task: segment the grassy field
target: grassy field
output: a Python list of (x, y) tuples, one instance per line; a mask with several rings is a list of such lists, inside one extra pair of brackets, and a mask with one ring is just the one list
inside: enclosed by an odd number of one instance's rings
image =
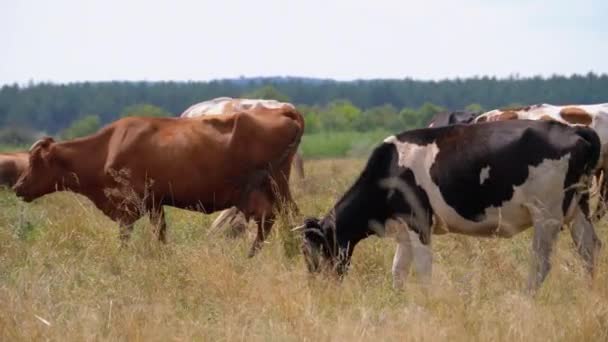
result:
[[(352, 270), (341, 284), (330, 278), (309, 276), (296, 248), (297, 240), (289, 231), (291, 225), (286, 219), (276, 225), (272, 236), (260, 254), (252, 259), (245, 258), (254, 234), (232, 240), (208, 228), (214, 217), (175, 209), (168, 209), (169, 245), (159, 246), (146, 219), (138, 222), (133, 239), (127, 248), (119, 248), (117, 226), (98, 211), (85, 198), (69, 193), (52, 194), (29, 204), (22, 203), (7, 190), (0, 198), (0, 341), (50, 340), (55, 341), (111, 340), (148, 341), (189, 340), (222, 341), (361, 341), (458, 340), (527, 341), (531, 340), (604, 341), (608, 340), (608, 258), (605, 249), (601, 256), (598, 276), (592, 283), (587, 279), (567, 232), (563, 232), (553, 257), (554, 267), (537, 297), (533, 299), (523, 296), (530, 259), (530, 231), (510, 240), (468, 238), (455, 235), (435, 237), (433, 242), (434, 258), (433, 286), (428, 294), (420, 290), (413, 277), (404, 291), (393, 291), (390, 270), (395, 245), (393, 241), (371, 238), (361, 243), (355, 252)], [(322, 215), (360, 172), (364, 160), (320, 160), (306, 163), (307, 180), (293, 182), (294, 193), (303, 215)], [(597, 228), (604, 245), (608, 240), (608, 227), (604, 223)]]

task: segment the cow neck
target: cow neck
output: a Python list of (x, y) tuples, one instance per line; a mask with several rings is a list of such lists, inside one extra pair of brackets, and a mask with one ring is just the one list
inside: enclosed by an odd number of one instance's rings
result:
[(86, 137), (58, 143), (54, 147), (54, 152), (62, 164), (63, 169), (65, 173), (62, 184), (65, 189), (81, 193), (83, 189), (83, 185), (93, 182), (91, 177), (95, 177), (101, 171), (103, 171), (103, 163), (105, 152), (101, 155), (99, 149), (100, 144), (91, 137)]
[(355, 183), (343, 196), (337, 203), (325, 220), (335, 233), (337, 245), (343, 249), (347, 248), (351, 254), (352, 249), (359, 241), (373, 234), (380, 233), (373, 230), (375, 226), (384, 224), (391, 216), (391, 210), (387, 202), (388, 196), (388, 191), (380, 186), (380, 181), (389, 176), (393, 162), (396, 157), (396, 151), (393, 144), (383, 143), (373, 151), (363, 171)]

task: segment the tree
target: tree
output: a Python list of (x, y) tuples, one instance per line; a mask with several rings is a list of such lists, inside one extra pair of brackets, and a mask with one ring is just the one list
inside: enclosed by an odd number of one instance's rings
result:
[(123, 117), (133, 116), (150, 117), (168, 117), (173, 115), (162, 108), (154, 105), (148, 104), (136, 104), (127, 107), (123, 109), (120, 116)]
[(440, 112), (445, 111), (445, 108), (436, 105), (428, 102), (426, 102), (419, 108), (418, 112), (419, 114), (419, 123), (420, 127), (426, 126), (427, 124), (434, 115)]
[(360, 120), (361, 114), (361, 110), (357, 107), (347, 100), (337, 100), (329, 103), (321, 117), (323, 128), (330, 130), (336, 130), (340, 131), (354, 129), (354, 123)]
[(465, 107), (465, 110), (470, 112), (479, 113), (483, 112), (483, 108), (480, 104), (476, 103), (471, 103)]
[(282, 102), (290, 102), (290, 98), (286, 95), (277, 90), (276, 88), (271, 85), (267, 85), (249, 92), (244, 93), (241, 97), (245, 98), (258, 99), (267, 99), (276, 100)]
[(76, 120), (67, 128), (62, 132), (61, 137), (64, 139), (73, 139), (79, 137), (89, 135), (96, 132), (100, 128), (101, 124), (99, 117), (96, 115), (87, 115)]

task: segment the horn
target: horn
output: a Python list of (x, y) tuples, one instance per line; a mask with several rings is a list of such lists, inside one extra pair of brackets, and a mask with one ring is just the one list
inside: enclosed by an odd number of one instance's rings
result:
[(51, 137), (45, 137), (38, 140), (32, 145), (28, 151), (29, 152), (30, 152), (37, 147), (42, 144), (54, 142), (54, 139)]
[(296, 227), (290, 230), (293, 232), (296, 232), (304, 230), (306, 228), (306, 224), (302, 225)]
[(30, 152), (38, 146), (42, 144), (43, 142), (44, 144), (44, 140), (42, 139), (37, 140), (33, 145), (32, 145), (28, 151), (30, 151)]

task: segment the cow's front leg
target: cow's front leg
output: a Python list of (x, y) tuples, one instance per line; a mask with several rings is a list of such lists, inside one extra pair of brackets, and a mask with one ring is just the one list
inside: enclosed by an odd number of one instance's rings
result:
[(397, 237), (397, 245), (395, 253), (393, 260), (392, 270), (393, 280), (393, 288), (397, 289), (401, 289), (406, 283), (412, 261), (413, 256), (411, 243), (407, 233), (404, 233)]

